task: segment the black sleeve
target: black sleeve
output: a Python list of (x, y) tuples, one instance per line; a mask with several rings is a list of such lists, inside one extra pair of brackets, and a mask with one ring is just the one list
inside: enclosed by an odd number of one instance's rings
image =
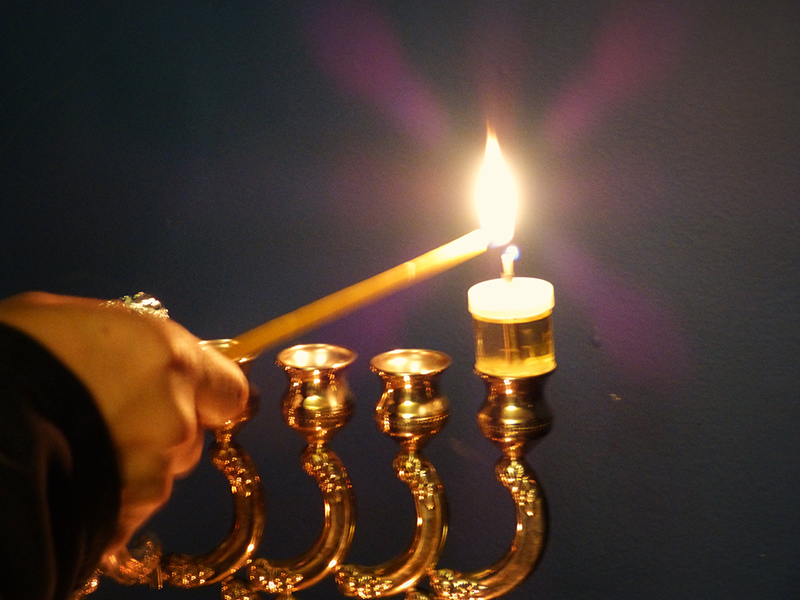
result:
[(120, 483), (117, 462), (107, 428), (90, 395), (82, 383), (43, 347), (18, 331), (0, 324), (0, 600), (63, 600), (94, 571), (115, 528), (120, 504)]

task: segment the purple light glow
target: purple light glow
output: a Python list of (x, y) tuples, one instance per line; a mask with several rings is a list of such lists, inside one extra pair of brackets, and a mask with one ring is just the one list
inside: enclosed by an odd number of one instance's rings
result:
[(308, 35), (313, 56), (321, 70), (325, 73), (343, 90), (377, 109), (417, 140), (432, 146), (445, 135), (445, 114), (432, 94), (406, 61), (401, 43), (384, 17), (375, 7), (365, 2), (337, 2), (330, 1), (315, 4), (309, 15)]
[(655, 2), (632, 3), (624, 7), (601, 27), (594, 46), (594, 51), (585, 67), (577, 71), (568, 82), (560, 99), (546, 117), (544, 126), (546, 138), (555, 149), (565, 153), (578, 139), (585, 139), (615, 105), (630, 99), (667, 76), (679, 62), (682, 55), (687, 22), (678, 6)]
[(561, 276), (559, 291), (571, 295), (576, 302), (587, 310), (594, 328), (594, 342), (614, 368), (628, 379), (639, 384), (677, 385), (691, 375), (693, 360), (687, 337), (675, 313), (660, 299), (651, 292), (637, 289), (609, 271), (575, 245), (560, 241), (550, 243), (554, 264)]

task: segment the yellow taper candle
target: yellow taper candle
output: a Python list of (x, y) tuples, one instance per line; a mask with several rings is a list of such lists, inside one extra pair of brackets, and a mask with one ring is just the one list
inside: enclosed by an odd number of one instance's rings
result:
[(220, 350), (232, 360), (239, 360), (256, 354), (282, 341), (325, 323), (410, 285), (440, 273), (484, 252), (488, 247), (490, 237), (480, 228), (440, 247), (374, 276), (336, 292), (261, 325), (236, 337), (234, 343)]

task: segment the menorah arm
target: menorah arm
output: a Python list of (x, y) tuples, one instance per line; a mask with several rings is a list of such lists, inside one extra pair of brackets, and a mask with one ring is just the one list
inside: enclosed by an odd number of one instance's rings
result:
[(414, 497), (417, 519), (414, 537), (406, 552), (383, 564), (373, 567), (346, 565), (339, 569), (336, 578), (340, 591), (346, 595), (365, 599), (396, 594), (409, 589), (436, 564), (443, 548), (447, 530), (446, 515), (446, 504), (443, 488), (433, 466), (420, 453), (404, 450), (397, 455), (393, 465), (398, 478), (408, 485)]
[(228, 536), (218, 547), (206, 554), (195, 556), (173, 554), (163, 557), (161, 568), (164, 574), (164, 580), (174, 586), (188, 588), (212, 584), (227, 579), (249, 562), (251, 556), (260, 542), (265, 522), (265, 500), (259, 477), (251, 458), (241, 446), (227, 437), (220, 435), (210, 451), (214, 466), (226, 476), (233, 492), (235, 518)]
[(496, 469), (497, 478), (510, 492), (515, 503), (517, 524), (515, 537), (509, 550), (497, 563), (483, 570), (467, 573), (461, 573), (447, 569), (437, 569), (430, 574), (430, 581), (437, 598), (449, 600), (483, 600), (503, 596), (522, 584), (535, 568), (542, 554), (547, 534), (547, 513), (545, 495), (537, 482), (534, 474), (523, 458), (503, 456), (498, 462)]
[(286, 594), (314, 585), (330, 573), (341, 561), (349, 550), (355, 527), (355, 500), (350, 481), (343, 464), (335, 453), (324, 444), (319, 446), (308, 445), (304, 451), (302, 459), (305, 471), (315, 479), (322, 493), (324, 508), (324, 520), (323, 527), (314, 544), (298, 557), (286, 560), (274, 560), (256, 559), (248, 568), (248, 575), (254, 590)]
[(221, 430), (216, 433), (217, 440), (210, 449), (212, 464), (225, 475), (231, 487), (234, 501), (234, 521), (226, 539), (213, 550), (205, 554), (193, 556), (182, 554), (161, 555), (161, 548), (157, 541), (146, 537), (132, 550), (124, 549), (106, 561), (104, 574), (124, 585), (145, 584), (160, 588), (165, 582), (178, 587), (191, 588), (213, 584), (228, 578), (248, 562), (262, 536), (265, 519), (265, 501), (258, 474), (250, 457), (240, 445), (233, 441), (231, 430)]
[(487, 400), (478, 412), (478, 422), (483, 434), (497, 446), (503, 453), (495, 468), (496, 477), (509, 491), (515, 503), (517, 526), (511, 548), (498, 562), (486, 569), (470, 573), (461, 573), (445, 569), (434, 570), (429, 576), (436, 598), (449, 600), (486, 599), (499, 597), (521, 585), (534, 569), (542, 555), (547, 533), (547, 514), (545, 497), (535, 475), (526, 462), (524, 456), (526, 451), (550, 430), (552, 419), (543, 392), (548, 375), (519, 378), (504, 378), (478, 373), (485, 381), (487, 388)]

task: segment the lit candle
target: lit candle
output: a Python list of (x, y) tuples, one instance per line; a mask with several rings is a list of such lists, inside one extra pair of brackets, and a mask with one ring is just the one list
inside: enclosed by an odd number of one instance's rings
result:
[(319, 326), (365, 305), (457, 265), (486, 251), (490, 244), (501, 245), (509, 242), (513, 236), (516, 205), (516, 190), (507, 167), (504, 162), (494, 132), (488, 132), (485, 159), (479, 174), (476, 189), (476, 202), (481, 223), (481, 228), (425, 254), (263, 324), (236, 337), (232, 343), (219, 350), (234, 361), (256, 355), (265, 349), (310, 329)]
[(554, 290), (552, 284), (540, 279), (513, 276), (513, 262), (517, 254), (516, 247), (509, 247), (503, 255), (503, 277), (474, 285), (468, 291), (469, 310), (473, 317), (476, 347), (476, 370), (492, 376), (511, 378), (538, 376), (553, 370), (556, 366), (552, 330), (551, 315), (554, 304)]

